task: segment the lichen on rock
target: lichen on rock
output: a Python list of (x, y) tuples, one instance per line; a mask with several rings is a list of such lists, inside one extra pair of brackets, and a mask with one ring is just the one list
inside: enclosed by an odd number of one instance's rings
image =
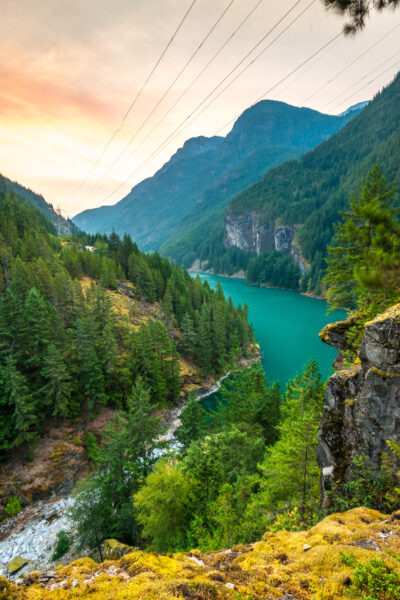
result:
[[(383, 451), (387, 449), (387, 440), (400, 442), (400, 305), (395, 305), (366, 324), (365, 331), (359, 350), (359, 360), (351, 368), (339, 371), (329, 379), (326, 390), (324, 410), (319, 429), (319, 442), (317, 453), (321, 471), (321, 489), (323, 501), (328, 503), (328, 493), (334, 482), (342, 482), (351, 478), (352, 470), (352, 459), (358, 454), (364, 454), (379, 468)], [(341, 350), (345, 349), (346, 333), (353, 322), (351, 317), (344, 321), (326, 326), (319, 336), (324, 342)]]

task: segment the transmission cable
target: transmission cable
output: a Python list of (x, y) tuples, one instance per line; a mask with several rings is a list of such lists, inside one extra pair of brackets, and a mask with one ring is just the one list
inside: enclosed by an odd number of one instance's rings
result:
[(139, 127), (114, 160), (104, 173), (99, 181), (95, 185), (92, 190), (89, 191), (86, 197), (96, 190), (104, 179), (120, 159), (142, 130), (178, 80), (203, 46), (233, 4), (235, 0), (230, 0), (229, 4), (224, 9), (214, 24), (179, 72), (166, 90), (162, 95), (148, 115), (144, 119)]
[[(400, 61), (396, 61), (396, 62), (379, 74), (376, 77), (369, 81), (354, 92), (347, 97), (341, 101), (331, 109), (333, 111), (339, 106), (343, 103), (346, 102), (357, 94), (363, 89), (374, 82), (389, 71), (391, 70), (400, 63)], [(375, 69), (361, 79), (364, 79), (372, 74), (372, 72), (376, 70), (376, 67)]]
[(395, 27), (394, 27), (380, 38), (373, 44), (356, 58), (353, 60), (346, 66), (342, 69), (334, 76), (317, 89), (314, 93), (309, 96), (303, 101), (303, 105), (315, 96), (341, 75), (352, 66), (360, 60), (374, 48), (378, 45), (384, 40), (400, 26), (398, 23)]
[[(260, 96), (256, 100), (253, 105), (256, 104), (263, 99), (267, 95), (282, 83), (287, 80), (290, 76), (296, 72), (309, 62), (316, 56), (322, 52), (327, 47), (332, 44), (343, 35), (343, 30), (340, 33), (336, 35), (327, 42), (319, 49), (301, 63), (291, 71), (284, 77), (271, 87)], [(228, 122), (222, 127), (217, 131), (217, 134), (228, 126), (232, 123), (236, 121), (237, 117), (235, 117)]]
[(86, 177), (82, 180), (77, 189), (75, 196), (79, 191), (86, 182), (106, 152), (112, 142), (124, 126), (126, 120), (132, 110), (141, 96), (148, 83), (161, 62), (165, 55), (188, 16), (197, 1), (198, 0), (193, 0), (179, 23), (174, 33), (168, 42), (143, 84), (123, 116), (118, 127), (114, 131), (98, 157), (95, 161)]
[[(104, 203), (117, 191), (126, 184), (133, 175), (152, 158), (172, 139), (179, 133), (181, 133), (189, 124), (187, 121), (193, 117), (196, 112), (233, 73), (276, 28), (295, 8), (302, 0), (297, 0), (292, 6), (268, 31), (260, 40), (231, 70), (213, 89), (167, 137), (138, 167), (105, 198)], [(292, 21), (257, 57), (261, 56), (265, 50), (278, 40), (304, 13), (317, 1), (312, 0), (304, 10)], [(257, 59), (254, 59), (239, 73), (241, 74)], [(210, 102), (207, 107), (212, 103)], [(238, 78), (236, 76), (234, 80)]]
[(122, 162), (121, 167), (138, 151), (152, 134), (157, 130), (159, 126), (176, 107), (182, 99), (190, 90), (202, 75), (220, 54), (253, 14), (262, 3), (265, 0), (259, 0), (246, 16), (239, 24), (230, 36), (225, 41), (208, 61), (176, 100), (153, 127), (140, 142), (129, 156)]
[(324, 111), (326, 107), (327, 107), (334, 103), (336, 100), (346, 93), (351, 89), (357, 85), (367, 77), (368, 77), (374, 72), (385, 64), (391, 60), (398, 54), (399, 54), (400, 50), (398, 50), (387, 59), (386, 59), (373, 69), (360, 79), (355, 82), (352, 84), (346, 89), (338, 94), (326, 104), (323, 108)]

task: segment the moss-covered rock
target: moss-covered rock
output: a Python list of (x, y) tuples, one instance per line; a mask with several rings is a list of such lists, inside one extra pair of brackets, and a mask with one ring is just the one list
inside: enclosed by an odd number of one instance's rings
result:
[[(107, 560), (100, 565), (89, 559), (81, 559), (57, 571), (57, 577), (47, 583), (26, 577), (19, 590), (7, 582), (11, 594), (2, 597), (0, 592), (0, 600), (96, 600), (253, 600), (275, 600), (291, 596), (300, 600), (335, 600), (348, 598), (346, 583), (354, 576), (352, 567), (342, 561), (341, 555), (352, 553), (357, 560), (367, 565), (372, 558), (382, 560), (390, 571), (400, 575), (400, 522), (399, 513), (388, 517), (373, 510), (360, 507), (344, 513), (330, 515), (308, 531), (289, 532), (285, 530), (266, 533), (260, 542), (226, 551), (203, 554), (199, 552), (183, 553), (167, 556), (135, 550), (118, 561)], [(195, 556), (198, 562), (191, 560)]]
[(133, 551), (135, 549), (114, 539), (106, 539), (104, 542), (104, 548), (103, 550), (104, 558), (110, 560), (117, 560), (121, 558), (126, 554)]
[(18, 557), (15, 557), (9, 562), (7, 566), (9, 575), (14, 575), (27, 565), (29, 561), (26, 559), (22, 557), (16, 556)]

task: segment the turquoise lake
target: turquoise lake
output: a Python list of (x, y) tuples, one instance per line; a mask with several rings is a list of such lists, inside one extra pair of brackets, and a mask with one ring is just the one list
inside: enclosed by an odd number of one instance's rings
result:
[(201, 279), (206, 280), (214, 289), (220, 281), (226, 297), (230, 296), (235, 305), (247, 303), (249, 310), (249, 319), (253, 326), (256, 338), (263, 354), (263, 364), (267, 378), (284, 384), (303, 368), (304, 364), (312, 357), (318, 361), (323, 378), (326, 379), (333, 371), (331, 366), (337, 354), (336, 350), (321, 342), (317, 333), (328, 323), (344, 319), (347, 314), (342, 310), (335, 310), (327, 316), (327, 305), (325, 301), (307, 297), (293, 291), (247, 286), (243, 280), (204, 274), (200, 274)]

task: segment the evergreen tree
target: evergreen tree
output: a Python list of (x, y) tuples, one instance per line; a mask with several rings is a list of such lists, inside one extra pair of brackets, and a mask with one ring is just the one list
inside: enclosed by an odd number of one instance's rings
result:
[(399, 250), (400, 225), (397, 217), (398, 211), (395, 207), (396, 192), (394, 186), (388, 183), (378, 164), (368, 174), (358, 192), (351, 197), (349, 210), (342, 213), (342, 222), (337, 226), (333, 246), (329, 248), (328, 270), (325, 278), (328, 300), (332, 308), (343, 307), (355, 308), (363, 303), (379, 302), (378, 295), (383, 303), (392, 298), (398, 287), (398, 280), (400, 271)]
[(344, 30), (346, 34), (353, 34), (364, 28), (366, 19), (373, 9), (382, 10), (388, 8), (392, 8), (394, 9), (400, 5), (400, 0), (322, 0), (327, 8), (333, 8), (340, 13), (348, 15), (351, 19), (349, 23), (346, 23)]
[(45, 382), (41, 392), (46, 398), (45, 403), (52, 407), (52, 413), (55, 417), (57, 423), (57, 417), (77, 416), (79, 410), (79, 406), (73, 406), (71, 399), (73, 389), (71, 377), (66, 366), (63, 356), (54, 343), (49, 343), (41, 372)]
[(256, 496), (254, 501), (262, 513), (275, 515), (280, 512), (297, 507), (299, 511), (299, 519), (301, 523), (312, 523), (319, 504), (319, 469), (316, 458), (317, 430), (322, 411), (324, 386), (316, 362), (312, 359), (306, 366), (302, 374), (295, 377), (288, 385), (282, 405), (282, 421), (279, 426), (280, 438), (267, 452), (265, 459), (261, 466), (260, 493)]
[(39, 428), (41, 420), (38, 417), (38, 409), (33, 396), (29, 392), (27, 381), (17, 368), (13, 357), (11, 354), (7, 357), (3, 374), (5, 390), (8, 403), (14, 408), (13, 416), (15, 431), (14, 445), (22, 445), (26, 448), (28, 444), (37, 438)]
[(192, 442), (202, 437), (205, 431), (206, 427), (205, 419), (206, 415), (205, 411), (201, 404), (197, 398), (195, 392), (190, 392), (188, 400), (184, 407), (180, 416), (181, 426), (175, 431), (175, 437), (184, 449), (188, 448)]
[[(140, 537), (140, 528), (137, 522), (132, 497), (151, 470), (157, 458), (156, 450), (162, 446), (158, 440), (160, 433), (160, 419), (152, 416), (153, 408), (150, 402), (150, 392), (144, 385), (142, 380), (138, 378), (126, 402), (127, 406), (126, 411), (117, 412), (102, 437), (103, 447), (97, 458), (97, 473), (88, 479), (78, 493), (77, 500), (82, 512), (74, 510), (72, 516), (78, 528), (78, 535), (82, 545), (97, 548), (98, 542), (108, 537), (115, 537), (128, 543), (138, 544)], [(92, 531), (90, 523), (89, 508), (86, 504), (97, 494), (100, 500), (95, 502), (95, 508), (98, 512), (100, 525), (94, 521), (93, 527), (101, 527), (96, 531)]]

